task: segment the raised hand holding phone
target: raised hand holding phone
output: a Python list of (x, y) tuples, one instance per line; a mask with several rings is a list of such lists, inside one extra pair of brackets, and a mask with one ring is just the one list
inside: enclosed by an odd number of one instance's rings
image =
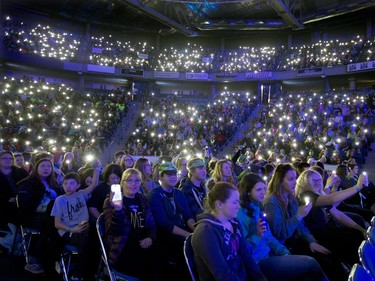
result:
[(111, 192), (110, 199), (112, 202), (115, 208), (118, 210), (122, 208), (122, 198), (121, 185), (117, 184), (113, 184), (112, 186), (111, 184)]

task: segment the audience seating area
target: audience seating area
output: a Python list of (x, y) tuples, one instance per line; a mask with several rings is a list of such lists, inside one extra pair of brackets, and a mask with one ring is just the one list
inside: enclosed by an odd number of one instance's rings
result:
[(37, 81), (30, 77), (15, 78), (11, 77), (3, 77), (1, 80), (0, 89), (2, 96), (0, 103), (1, 116), (0, 120), (1, 136), (1, 150), (9, 149), (13, 151), (32, 152), (40, 147), (46, 149), (54, 147), (60, 151), (70, 151), (73, 147), (77, 147), (87, 152), (100, 150), (111, 138), (114, 130), (121, 121), (129, 106), (130, 96), (124, 94), (120, 91), (102, 91), (98, 92), (88, 91), (78, 92), (71, 87), (62, 83), (49, 83), (42, 80)]
[(158, 50), (151, 44), (147, 42), (133, 41), (125, 37), (120, 39), (110, 35), (91, 34), (86, 43), (84, 34), (77, 34), (47, 25), (39, 23), (27, 22), (17, 18), (8, 16), (3, 20), (4, 32), (4, 43), (7, 50), (67, 61), (79, 61), (79, 54), (85, 53), (88, 57), (82, 58), (84, 62), (106, 66), (110, 66), (159, 71), (186, 72), (217, 72), (230, 73), (272, 71), (288, 71), (302, 68), (323, 67), (329, 67), (356, 62), (374, 60), (374, 39), (366, 39), (360, 36), (346, 40), (325, 40), (310, 44), (305, 44), (288, 48), (284, 46), (266, 46), (262, 47), (246, 46), (230, 49), (220, 50), (216, 48), (206, 47), (192, 43), (187, 43), (182, 47), (168, 46)]
[(365, 162), (373, 137), (374, 124), (373, 95), (373, 91), (359, 91), (354, 93), (349, 91), (335, 92), (322, 94), (314, 93), (308, 93), (293, 95), (286, 94), (275, 99), (269, 104), (265, 106), (261, 115), (253, 127), (247, 134), (241, 143), (250, 148), (256, 153), (249, 155), (249, 160), (258, 159), (264, 159), (274, 163), (293, 161), (299, 157), (306, 161), (310, 158), (317, 160), (325, 158), (327, 164), (338, 164), (345, 160), (354, 159), (360, 168)]

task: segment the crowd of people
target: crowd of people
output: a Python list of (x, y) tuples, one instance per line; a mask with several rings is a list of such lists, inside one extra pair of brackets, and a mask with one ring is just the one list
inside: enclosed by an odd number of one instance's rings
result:
[(264, 159), (274, 162), (294, 161), (294, 159), (301, 158), (306, 161), (315, 162), (322, 159), (327, 163), (336, 165), (346, 161), (350, 162), (355, 161), (360, 169), (365, 162), (365, 158), (371, 149), (370, 144), (373, 140), (374, 121), (374, 112), (375, 106), (373, 93), (366, 91), (352, 93), (348, 91), (334, 92), (324, 94), (308, 93), (297, 95), (297, 99), (292, 95), (286, 95), (277, 98), (264, 108), (260, 118), (246, 135), (243, 144), (252, 148), (253, 153), (249, 152), (249, 159)]
[(262, 47), (246, 46), (240, 46), (236, 48), (222, 50), (218, 48), (206, 47), (192, 43), (188, 43), (181, 47), (171, 46), (162, 48), (158, 50), (151, 43), (119, 38), (111, 35), (91, 34), (85, 43), (86, 36), (69, 32), (44, 24), (38, 24), (7, 16), (3, 21), (4, 33), (4, 46), (10, 51), (36, 55), (67, 61), (81, 61), (99, 65), (168, 72), (213, 72), (232, 73), (270, 71), (288, 71), (302, 68), (329, 67), (362, 61), (373, 60), (373, 48), (374, 40), (364, 38), (360, 36), (350, 39), (325, 40), (314, 43), (288, 47), (284, 46), (266, 46)]
[(77, 60), (78, 53), (82, 39), (79, 35), (69, 32), (44, 24), (37, 24), (8, 16), (3, 20), (4, 36), (3, 43), (7, 50), (24, 54), (29, 54), (43, 57), (52, 58), (60, 60), (73, 61)]
[(39, 149), (53, 148), (57, 158), (62, 157), (61, 153), (68, 151), (73, 151), (79, 164), (83, 162), (83, 155), (93, 153), (97, 155), (110, 140), (114, 131), (127, 111), (131, 100), (130, 96), (118, 90), (108, 91), (78, 91), (60, 82), (48, 83), (42, 78), (27, 77), (25, 76), (17, 78), (5, 76), (1, 78), (1, 84), (0, 89), (3, 97), (0, 102), (1, 115), (0, 119), (1, 137), (1, 150), (10, 150), (16, 152), (32, 152)]
[[(78, 249), (77, 265), (70, 280), (92, 280), (97, 270), (100, 258), (99, 243), (96, 236), (95, 222), (103, 212), (105, 227), (105, 241), (109, 261), (112, 267), (123, 274), (134, 276), (146, 280), (190, 280), (183, 253), (183, 243), (190, 234), (198, 276), (203, 280), (345, 280), (352, 265), (358, 261), (357, 248), (366, 235), (366, 229), (375, 213), (375, 187), (357, 167), (355, 161), (337, 166), (335, 172), (330, 174), (324, 167), (324, 160), (308, 164), (301, 156), (290, 163), (285, 162), (252, 160), (251, 166), (242, 166), (241, 158), (246, 157), (248, 150), (243, 146), (229, 159), (212, 157), (206, 153), (204, 157), (193, 157), (188, 160), (182, 155), (160, 157), (156, 163), (151, 163), (149, 159), (142, 157), (136, 160), (124, 151), (116, 151), (113, 162), (102, 168), (100, 160), (91, 161), (83, 165), (77, 165), (71, 152), (67, 152), (63, 157), (76, 164), (64, 168), (56, 162), (53, 152), (43, 151), (33, 154), (31, 171), (26, 170), (21, 161), (15, 160), (18, 155), (6, 150), (0, 151), (0, 176), (5, 184), (1, 190), (1, 228), (11, 224), (27, 226), (39, 229), (41, 234), (39, 238), (32, 240), (25, 269), (34, 274), (56, 275), (54, 263), (63, 245), (75, 245)], [(114, 185), (120, 185), (121, 193), (119, 197), (115, 195)], [(5, 252), (5, 246), (0, 238), (1, 250)], [(366, 203), (360, 198), (365, 193)]]
[(285, 53), (285, 58), (280, 66), (281, 70), (293, 70), (302, 68), (325, 67), (330, 67), (340, 65), (344, 65), (355, 62), (364, 46), (364, 39), (358, 35), (355, 39), (349, 40), (325, 40), (309, 45), (304, 45), (296, 47), (292, 47)]
[(141, 155), (156, 156), (167, 155), (172, 156), (181, 152), (191, 155), (201, 152), (206, 148), (213, 152), (218, 150), (236, 131), (250, 115), (256, 103), (253, 97), (247, 93), (241, 92), (241, 93), (226, 91), (216, 96), (213, 101), (206, 104), (201, 104), (179, 101), (175, 97), (161, 98), (152, 94), (142, 98), (142, 104), (141, 115), (137, 121), (135, 130), (129, 139), (125, 146), (128, 153), (134, 155)]
[[(21, 225), (38, 229), (41, 235), (30, 243), (25, 269), (34, 274), (45, 274), (52, 280), (56, 280), (55, 262), (64, 245), (75, 245), (78, 250), (77, 265), (71, 273), (71, 281), (93, 280), (99, 266), (100, 250), (95, 224), (102, 213), (106, 229), (104, 239), (110, 265), (119, 272), (146, 280), (191, 280), (183, 253), (183, 244), (189, 236), (194, 253), (194, 260), (200, 280), (346, 280), (351, 267), (359, 260), (357, 250), (375, 213), (375, 187), (363, 169), (374, 138), (375, 97), (372, 91), (345, 91), (326, 93), (282, 94), (263, 106), (252, 127), (231, 157), (216, 158), (216, 152), (239, 128), (250, 115), (257, 101), (247, 93), (222, 92), (206, 105), (181, 102), (174, 97), (160, 98), (151, 93), (140, 97), (142, 105), (135, 129), (121, 151), (116, 151), (112, 163), (102, 163), (97, 159), (83, 156), (95, 154), (98, 158), (130, 105), (131, 97), (121, 91), (80, 92), (63, 83), (50, 83), (30, 77), (3, 77), (1, 82), (0, 120), (1, 136), (0, 159), (0, 227), (13, 236), (12, 225)], [(261, 71), (335, 65), (351, 62), (361, 52), (362, 40), (323, 42), (295, 49), (255, 48), (246, 47), (224, 54), (192, 44), (183, 49), (165, 49), (158, 55), (149, 44), (117, 41), (110, 37), (92, 37), (92, 62), (105, 65), (147, 68), (163, 71), (214, 71), (218, 62), (223, 72)], [(56, 32), (40, 24), (36, 29), (8, 17), (4, 22), (4, 43), (10, 51), (42, 55), (68, 60), (76, 56), (80, 41), (75, 36)], [(13, 246), (0, 237), (0, 252), (11, 255)], [(59, 53), (57, 44), (72, 45), (71, 53)], [(157, 59), (157, 67), (149, 64), (152, 57)], [(288, 58), (284, 68), (281, 57)], [(120, 187), (120, 195), (114, 192)]]
[(90, 63), (107, 66), (123, 67), (130, 68), (149, 70), (150, 68), (150, 63), (153, 57), (154, 47), (144, 42), (119, 41), (112, 37), (112, 35), (108, 35), (108, 37), (104, 36), (91, 38), (91, 50), (89, 58)]

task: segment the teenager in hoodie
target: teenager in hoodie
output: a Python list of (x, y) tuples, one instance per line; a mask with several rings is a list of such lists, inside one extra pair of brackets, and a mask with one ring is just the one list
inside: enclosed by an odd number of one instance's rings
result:
[(197, 225), (192, 237), (192, 245), (194, 252), (194, 256), (200, 281), (201, 280), (210, 281), (216, 280), (217, 281), (235, 281), (254, 280), (258, 281), (267, 280), (258, 267), (247, 248), (246, 243), (241, 233), (240, 227), (236, 219), (237, 213), (240, 207), (238, 190), (233, 184), (225, 182), (217, 182), (208, 193), (205, 212), (199, 215)]

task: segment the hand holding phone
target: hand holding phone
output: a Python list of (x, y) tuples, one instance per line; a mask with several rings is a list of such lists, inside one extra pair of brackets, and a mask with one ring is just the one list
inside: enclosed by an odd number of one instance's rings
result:
[(305, 205), (308, 205), (310, 203), (310, 199), (307, 195), (305, 198), (304, 196)]
[(111, 192), (114, 194), (111, 194), (112, 198), (112, 203), (114, 207), (116, 210), (120, 210), (122, 207), (122, 200), (121, 185), (117, 184), (113, 184), (112, 186), (111, 184)]
[(122, 200), (121, 185), (117, 184), (112, 184), (111, 186), (111, 190), (114, 194), (112, 199), (113, 203), (115, 201), (120, 201)]

